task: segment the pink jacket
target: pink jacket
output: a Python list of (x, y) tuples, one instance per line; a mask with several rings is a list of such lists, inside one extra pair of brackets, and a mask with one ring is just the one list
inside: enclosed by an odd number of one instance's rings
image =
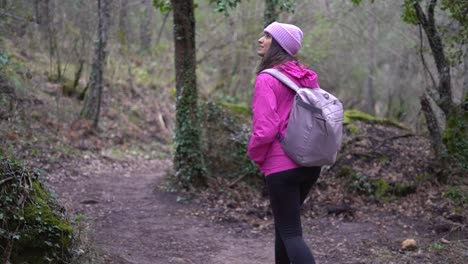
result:
[[(272, 76), (266, 73), (262, 73), (257, 76), (255, 84), (255, 88), (252, 101), (252, 107), (253, 117), (252, 121), (253, 131), (248, 146), (248, 155), (259, 167), (261, 172), (266, 176), (273, 173), (295, 168), (300, 166), (290, 159), (283, 150), (280, 143), (277, 138), (278, 133), (284, 136), (286, 129), (289, 115), (295, 94), (296, 93)], [(319, 87), (317, 74), (304, 66), (292, 61), (274, 67), (286, 75), (301, 87), (307, 87), (314, 88)]]

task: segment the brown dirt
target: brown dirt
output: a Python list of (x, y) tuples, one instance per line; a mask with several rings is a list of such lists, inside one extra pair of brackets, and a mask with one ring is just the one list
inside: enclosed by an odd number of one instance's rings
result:
[(84, 214), (91, 224), (91, 234), (96, 246), (102, 249), (106, 263), (134, 263), (138, 264), (171, 263), (269, 263), (273, 262), (272, 246), (269, 238), (262, 234), (246, 233), (237, 233), (233, 226), (218, 224), (195, 216), (191, 213), (196, 205), (177, 202), (177, 194), (161, 189), (162, 179), (169, 162), (165, 160), (116, 162), (105, 160), (84, 160), (65, 165), (48, 176), (48, 183), (57, 194), (59, 199), (71, 213)]
[[(134, 159), (114, 160), (90, 153), (85, 159), (76, 159), (50, 171), (47, 177), (47, 183), (56, 192), (59, 199), (71, 213), (85, 215), (90, 226), (89, 232), (96, 247), (101, 249), (104, 263), (164, 264), (169, 263), (257, 264), (274, 263), (272, 221), (268, 213), (261, 215), (262, 219), (257, 219), (261, 224), (250, 224), (255, 220), (242, 221), (240, 217), (219, 217), (222, 213), (202, 199), (185, 200), (186, 194), (168, 192), (164, 187), (164, 175), (171, 164), (167, 159), (154, 160)], [(321, 214), (314, 216), (305, 213), (303, 219), (305, 238), (315, 254), (318, 263), (464, 263), (468, 257), (468, 249), (463, 240), (442, 244), (439, 239), (446, 236), (434, 233), (432, 224), (422, 219), (405, 216), (399, 213), (386, 213), (375, 209), (384, 205), (368, 205), (350, 217)], [(418, 249), (414, 251), (402, 251), (399, 244), (406, 238), (415, 238), (418, 244)], [(320, 206), (311, 202), (323, 193), (316, 187), (311, 194), (311, 198), (305, 208), (311, 209)], [(438, 249), (434, 248), (435, 243), (440, 245)]]

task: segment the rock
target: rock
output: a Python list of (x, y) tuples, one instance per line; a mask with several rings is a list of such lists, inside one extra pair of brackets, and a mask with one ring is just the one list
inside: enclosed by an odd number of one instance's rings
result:
[(179, 264), (183, 264), (188, 263), (185, 259), (177, 257), (174, 257), (170, 259), (170, 263)]
[(417, 244), (415, 240), (413, 239), (408, 239), (404, 240), (401, 244), (401, 249), (404, 250), (409, 250), (409, 251), (417, 249)]
[(440, 242), (444, 244), (450, 244), (451, 242), (443, 238), (439, 240), (441, 241)]

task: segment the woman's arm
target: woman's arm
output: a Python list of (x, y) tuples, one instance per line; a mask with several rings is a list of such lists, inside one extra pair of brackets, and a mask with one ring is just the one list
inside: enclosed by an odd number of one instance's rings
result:
[(263, 73), (258, 75), (256, 80), (252, 103), (252, 107), (253, 117), (252, 121), (253, 131), (248, 146), (248, 155), (257, 165), (261, 165), (265, 160), (266, 155), (272, 143), (276, 138), (279, 131), (280, 119), (277, 113), (277, 103), (276, 96), (271, 86), (275, 83), (276, 79), (268, 74)]

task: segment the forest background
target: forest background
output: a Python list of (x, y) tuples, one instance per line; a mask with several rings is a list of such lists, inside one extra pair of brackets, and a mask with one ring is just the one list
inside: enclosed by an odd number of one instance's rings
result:
[[(318, 73), (321, 86), (339, 97), (348, 111), (346, 155), (354, 155), (353, 150), (360, 147), (353, 144), (367, 138), (383, 138), (373, 148), (378, 148), (390, 141), (406, 137), (417, 146), (420, 135), (427, 139), (423, 163), (415, 162), (423, 172), (417, 175), (404, 174), (404, 183), (419, 181), (423, 178), (436, 185), (446, 184), (445, 189), (438, 190), (441, 198), (454, 198), (453, 211), (458, 216), (468, 201), (465, 178), (467, 157), (466, 102), (468, 87), (466, 44), (466, 1), (347, 1), (343, 0), (301, 1), (196, 1), (172, 1), (172, 9), (169, 1), (134, 0), (65, 1), (47, 0), (1, 0), (0, 5), (0, 58), (1, 70), (0, 111), (1, 155), (14, 157), (30, 166), (43, 168), (46, 172), (60, 166), (66, 160), (103, 157), (114, 160), (141, 159), (174, 159), (174, 167), (165, 172), (168, 176), (170, 189), (194, 190), (193, 186), (212, 186), (223, 182), (230, 187), (261, 186), (259, 172), (244, 156), (250, 120), (250, 103), (258, 58), (255, 51), (262, 29), (273, 18), (283, 22), (299, 25), (305, 33), (299, 59)], [(175, 15), (186, 8), (194, 10), (195, 26), (193, 62), (194, 94), (185, 95), (176, 73), (177, 39)], [(420, 4), (428, 17), (431, 4), (435, 5), (436, 26), (442, 40), (446, 66), (450, 67), (450, 109), (446, 110), (433, 93), (443, 98), (441, 71), (425, 28), (416, 26), (419, 17), (412, 7)], [(365, 181), (355, 171), (373, 176), (372, 166), (365, 172), (350, 165), (354, 157), (329, 170), (332, 175), (350, 174), (352, 186)], [(351, 120), (366, 120), (372, 124), (391, 124), (408, 132), (387, 137), (381, 134), (365, 134), (372, 130), (361, 124), (350, 124)], [(357, 186), (355, 190), (369, 189), (368, 196), (379, 196), (379, 189), (370, 181)], [(194, 114), (187, 123), (181, 114), (183, 107), (180, 103), (183, 97), (192, 99), (185, 115)], [(200, 133), (197, 144), (191, 145), (190, 133)], [(451, 125), (457, 127), (452, 134), (443, 133)], [(195, 129), (183, 135), (184, 125)], [(449, 122), (452, 111), (459, 122)], [(189, 141), (187, 152), (182, 148), (187, 137)], [(386, 180), (398, 178), (399, 174), (390, 174)], [(89, 99), (93, 95), (101, 97), (96, 101)], [(435, 118), (428, 122), (428, 113)], [(347, 214), (349, 207), (340, 208)]]

